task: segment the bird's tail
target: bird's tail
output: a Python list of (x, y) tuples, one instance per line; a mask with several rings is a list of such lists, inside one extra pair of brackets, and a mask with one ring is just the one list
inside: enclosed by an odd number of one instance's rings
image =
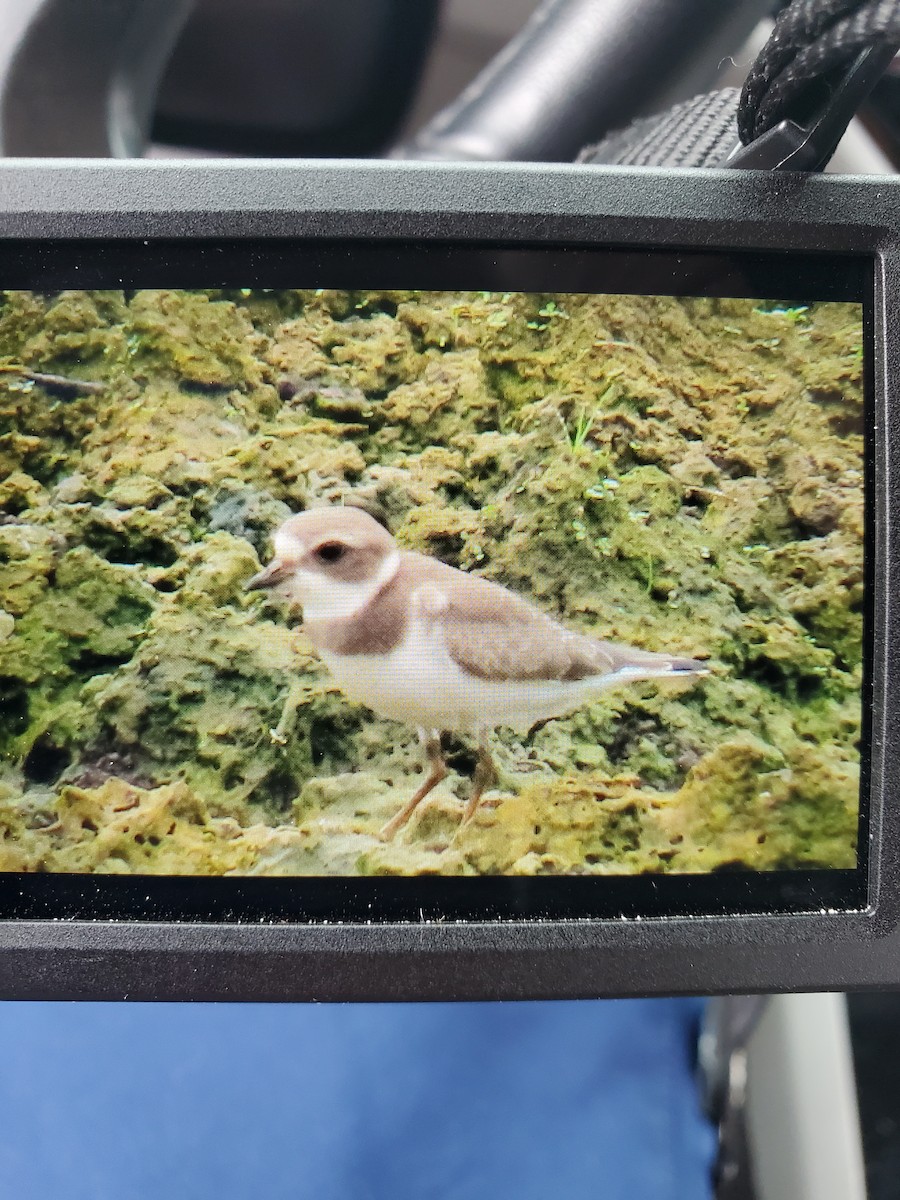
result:
[(710, 673), (709, 663), (700, 660), (635, 649), (606, 642), (603, 647), (614, 661), (613, 678), (624, 681), (649, 680), (670, 677), (700, 677)]

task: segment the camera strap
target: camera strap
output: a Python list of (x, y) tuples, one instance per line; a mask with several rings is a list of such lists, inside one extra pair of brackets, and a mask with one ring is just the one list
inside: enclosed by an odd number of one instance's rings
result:
[(821, 170), (829, 161), (854, 114), (900, 50), (900, 0), (794, 0), (778, 16), (771, 35), (752, 66), (742, 90), (731, 88), (698, 96), (664, 112), (638, 121), (582, 151), (578, 161), (633, 166)]

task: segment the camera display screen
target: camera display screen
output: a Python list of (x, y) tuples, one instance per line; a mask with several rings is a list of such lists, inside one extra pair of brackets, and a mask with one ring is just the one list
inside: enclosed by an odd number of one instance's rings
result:
[(868, 319), (865, 265), (643, 253), (447, 252), (416, 281), (413, 251), (386, 264), (330, 250), (309, 259), (266, 269), (252, 258), (186, 281), (156, 265), (116, 276), (98, 249), (94, 267), (2, 293), (0, 316), (0, 862), (8, 895), (25, 896), (29, 878), (88, 876), (134, 900), (181, 877), (216, 881), (223, 904), (316, 907), (314, 888), (353, 881), (354, 904), (378, 917), (380, 895), (415, 911), (423, 895), (479, 897), (538, 914), (562, 903), (586, 913), (799, 908), (857, 900), (865, 883), (866, 617)]

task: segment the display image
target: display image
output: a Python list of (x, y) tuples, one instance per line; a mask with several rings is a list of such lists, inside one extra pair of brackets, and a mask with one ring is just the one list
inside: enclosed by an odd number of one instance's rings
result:
[(276, 290), (272, 289), (0, 292), (0, 871), (214, 876), (627, 876), (855, 869), (860, 815), (864, 581), (864, 327), (860, 303), (546, 292)]

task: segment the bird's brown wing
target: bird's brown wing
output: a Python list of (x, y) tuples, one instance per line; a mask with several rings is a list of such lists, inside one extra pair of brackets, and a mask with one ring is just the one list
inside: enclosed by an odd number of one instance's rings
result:
[(460, 667), (482, 679), (496, 681), (537, 681), (542, 680), (575, 681), (590, 677), (610, 674), (615, 670), (611, 658), (598, 643), (563, 629), (541, 613), (525, 616), (514, 623), (500, 623), (488, 617), (477, 621), (455, 616), (452, 612), (444, 623), (445, 643), (450, 654)]
[(437, 561), (417, 557), (417, 578), (434, 590), (434, 618), (440, 622), (447, 651), (460, 667), (479, 678), (496, 681), (553, 680), (573, 681), (616, 671), (618, 647), (599, 642), (568, 630), (528, 602), (497, 584), (477, 577), (465, 575)]
[(432, 558), (406, 553), (403, 570), (412, 570), (419, 589), (424, 585), (426, 613), (430, 607), (434, 619), (440, 622), (447, 651), (460, 667), (481, 679), (497, 681), (576, 681), (592, 677), (620, 675), (624, 679), (645, 679), (671, 675), (702, 675), (709, 669), (704, 662), (595, 639), (569, 630), (525, 600), (494, 582), (465, 574)]

